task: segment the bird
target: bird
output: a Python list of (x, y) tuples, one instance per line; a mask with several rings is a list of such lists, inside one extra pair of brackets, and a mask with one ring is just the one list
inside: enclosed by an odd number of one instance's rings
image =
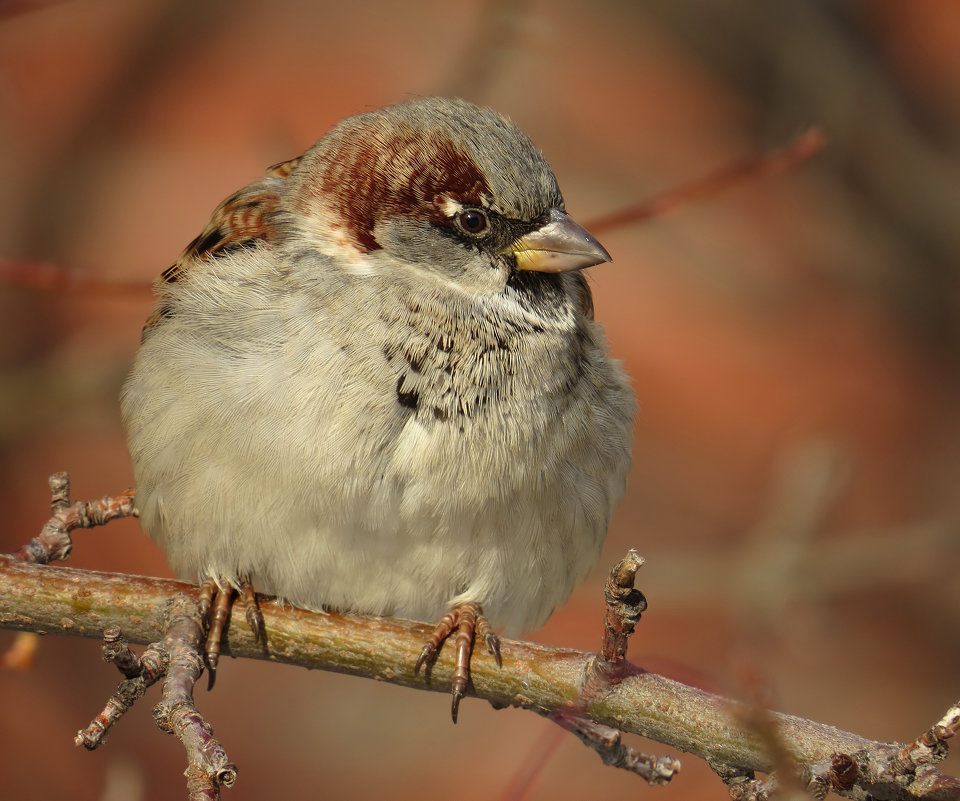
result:
[(120, 398), (141, 523), (181, 579), (202, 583), (203, 612), (213, 621), (206, 651), (212, 680), (232, 596), (239, 593), (256, 634), (263, 628), (253, 589), (299, 607), (401, 617), (435, 624), (414, 669), (431, 664), (448, 636), (456, 645), (451, 710), (454, 723), (469, 683), (469, 664), (476, 639), (501, 662), (499, 636), (538, 629), (596, 563), (629, 470), (636, 397), (598, 322), (583, 269), (612, 260), (601, 244), (567, 214), (556, 177), (545, 157), (516, 125), (497, 112), (456, 98), (420, 97), (345, 118), (300, 157), (276, 165), (219, 205), (202, 231), (154, 284), (155, 302)]

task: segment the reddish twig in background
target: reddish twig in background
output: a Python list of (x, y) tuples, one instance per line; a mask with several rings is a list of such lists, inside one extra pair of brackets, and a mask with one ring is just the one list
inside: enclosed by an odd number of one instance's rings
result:
[(826, 138), (821, 129), (814, 127), (803, 132), (787, 145), (764, 155), (751, 157), (721, 168), (715, 172), (653, 198), (588, 221), (584, 224), (594, 234), (664, 215), (680, 207), (709, 196), (717, 194), (745, 181), (778, 174), (792, 169), (822, 149), (826, 143)]
[(0, 258), (0, 283), (43, 291), (71, 291), (76, 290), (98, 295), (119, 295), (134, 294), (145, 296), (151, 286), (151, 282), (125, 280), (118, 278), (100, 278), (88, 276), (54, 264)]
[(7, 19), (24, 14), (40, 11), (63, 2), (65, 0), (6, 0), (0, 4), (0, 20)]
[(528, 798), (538, 779), (549, 762), (555, 755), (559, 747), (566, 737), (565, 731), (559, 728), (551, 727), (538, 740), (531, 751), (523, 760), (520, 766), (510, 779), (505, 790), (500, 797), (499, 801), (524, 801)]

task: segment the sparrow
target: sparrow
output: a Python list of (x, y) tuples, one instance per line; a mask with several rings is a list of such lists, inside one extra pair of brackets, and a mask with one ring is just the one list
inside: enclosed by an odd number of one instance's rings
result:
[(475, 637), (500, 661), (498, 631), (514, 634), (537, 628), (563, 603), (597, 560), (629, 469), (635, 400), (627, 376), (609, 352), (582, 269), (611, 260), (606, 250), (566, 213), (558, 182), (544, 156), (516, 126), (498, 113), (458, 99), (422, 98), (345, 118), (301, 157), (278, 165), (221, 203), (201, 233), (155, 284), (156, 301), (121, 399), (141, 523), (182, 579), (204, 583), (204, 609), (215, 622), (208, 651), (212, 677), (231, 594), (240, 591), (255, 631), (261, 626), (252, 588), (303, 608), (396, 616), (437, 623), (414, 669), (430, 664), (447, 637), (455, 634), (457, 665), (452, 688), (452, 719), (466, 690)]

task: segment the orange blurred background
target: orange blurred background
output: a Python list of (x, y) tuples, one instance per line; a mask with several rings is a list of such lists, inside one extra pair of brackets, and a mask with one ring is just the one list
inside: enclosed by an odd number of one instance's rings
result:
[[(632, 645), (631, 660), (645, 667), (728, 695), (767, 697), (775, 708), (881, 739), (909, 740), (931, 725), (958, 695), (957, 475), (960, 468), (957, 365), (960, 347), (960, 7), (935, 0), (740, 3), (730, 0), (358, 3), (276, 2), (37, 2), (4, 0), (0, 19), (0, 259), (54, 264), (102, 279), (147, 283), (174, 260), (220, 200), (274, 163), (298, 154), (343, 116), (421, 94), (458, 94), (510, 115), (551, 160), (574, 218), (584, 223), (786, 141), (812, 123), (830, 137), (828, 150), (785, 175), (752, 180), (653, 220), (602, 235), (616, 262), (590, 271), (598, 316), (634, 381), (640, 405), (632, 479), (597, 570), (533, 640), (591, 650), (599, 643), (603, 572), (633, 545), (648, 559), (639, 579), (650, 605)], [(241, 773), (230, 800), (311, 794), (331, 798), (416, 798), (454, 793), (459, 800), (508, 798), (516, 776), (553, 735), (551, 724), (528, 713), (465, 700), (456, 729), (449, 721), (448, 698), (345, 677), (241, 660), (224, 662), (214, 691), (197, 699)], [(149, 291), (44, 293), (8, 284), (0, 287), (1, 504), (11, 515), (0, 532), (0, 552), (29, 541), (46, 518), (48, 473), (68, 469), (76, 499), (115, 494), (132, 482), (116, 399), (151, 303)], [(0, 797), (143, 801), (184, 797), (182, 748), (154, 728), (149, 712), (157, 691), (128, 715), (96, 754), (73, 748), (72, 737), (102, 706), (120, 675), (101, 662), (97, 642), (47, 637), (30, 672), (0, 672)], [(566, 736), (529, 792), (530, 799), (654, 793), (665, 798), (720, 799), (727, 792), (701, 761), (688, 756), (672, 788), (653, 791)], [(77, 535), (71, 566), (169, 576), (163, 556), (131, 520)], [(14, 637), (0, 631), (0, 653)]]

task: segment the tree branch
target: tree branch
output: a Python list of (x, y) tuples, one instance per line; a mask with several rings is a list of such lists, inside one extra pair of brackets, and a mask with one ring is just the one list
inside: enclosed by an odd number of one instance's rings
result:
[[(473, 655), (470, 693), (498, 707), (519, 706), (558, 720), (573, 711), (585, 719), (620, 731), (635, 733), (705, 759), (745, 798), (744, 782), (752, 782), (752, 771), (770, 772), (777, 762), (770, 736), (745, 722), (757, 717), (744, 705), (635, 668), (584, 702), (583, 688), (595, 656), (576, 650), (549, 648), (526, 642), (503, 640), (503, 669), (480, 649)], [(369, 677), (409, 687), (448, 693), (454, 666), (451, 648), (443, 649), (427, 677), (412, 672), (422, 644), (429, 635), (430, 626), (405, 620), (305, 611), (261, 600), (268, 642), (258, 646), (245, 622), (237, 615), (227, 634), (223, 653)], [(179, 592), (195, 603), (199, 588), (176, 581), (28, 564), (0, 555), (0, 627), (100, 639), (105, 629), (120, 628), (129, 641), (146, 645), (164, 638), (163, 612), (169, 599)], [(954, 731), (939, 724), (912, 744), (878, 743), (833, 727), (784, 714), (767, 713), (778, 738), (795, 761), (806, 769), (808, 791), (817, 794), (815, 784), (856, 799), (960, 799), (960, 781), (936, 772), (931, 765), (946, 753), (945, 741)]]

